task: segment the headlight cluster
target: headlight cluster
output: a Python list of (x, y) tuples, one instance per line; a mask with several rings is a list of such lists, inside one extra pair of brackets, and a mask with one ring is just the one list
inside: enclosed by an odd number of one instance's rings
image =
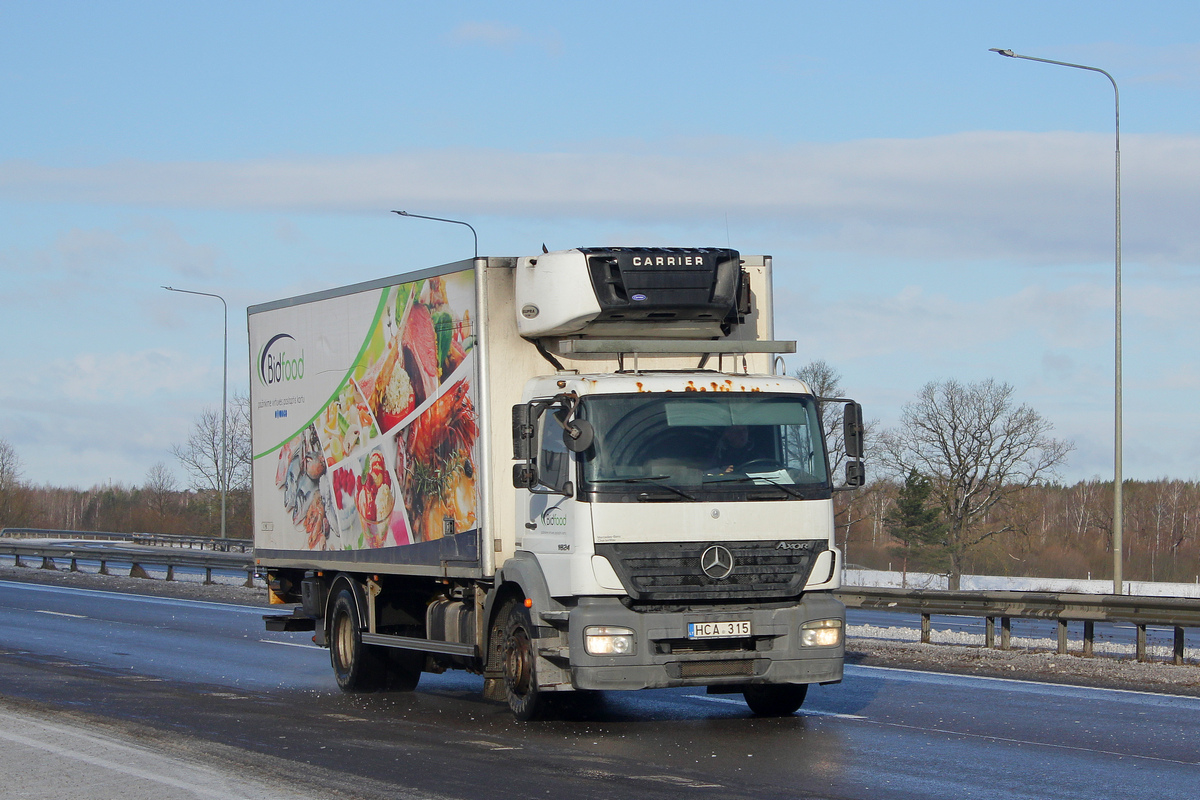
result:
[(843, 622), (839, 619), (824, 619), (804, 623), (800, 628), (800, 641), (802, 647), (833, 647), (841, 643)]
[(634, 631), (626, 627), (603, 626), (591, 626), (584, 629), (584, 638), (585, 650), (589, 655), (598, 656), (630, 655), (634, 653), (635, 640)]

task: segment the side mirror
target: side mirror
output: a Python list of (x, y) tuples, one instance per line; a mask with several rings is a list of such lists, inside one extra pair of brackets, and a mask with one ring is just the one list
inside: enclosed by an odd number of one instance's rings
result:
[(588, 421), (578, 419), (565, 426), (563, 433), (563, 441), (566, 448), (571, 452), (580, 453), (586, 451), (591, 445), (594, 439), (594, 428)]
[(864, 430), (862, 409), (861, 405), (852, 401), (845, 404), (843, 418), (844, 445), (847, 457), (853, 460), (862, 459), (864, 451)]
[(535, 468), (527, 463), (518, 463), (513, 465), (513, 484), (514, 488), (523, 489), (532, 489), (537, 486), (537, 472)]
[(535, 432), (531, 404), (516, 404), (512, 408), (513, 459), (518, 460), (529, 460), (532, 456), (532, 451)]
[(865, 464), (861, 461), (851, 461), (846, 464), (846, 487), (860, 487), (864, 485), (866, 477), (865, 468)]

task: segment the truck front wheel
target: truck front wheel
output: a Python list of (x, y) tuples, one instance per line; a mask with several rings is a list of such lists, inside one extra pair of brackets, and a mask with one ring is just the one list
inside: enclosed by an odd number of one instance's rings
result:
[(349, 588), (342, 588), (336, 595), (331, 606), (329, 646), (332, 665), (338, 685), (345, 692), (372, 692), (384, 688), (387, 674), (386, 654), (381, 648), (363, 645), (356, 605), (352, 592)]
[(518, 720), (527, 721), (535, 719), (543, 712), (546, 702), (546, 695), (538, 690), (536, 670), (537, 655), (534, 643), (534, 628), (528, 611), (521, 603), (513, 602), (508, 607), (505, 618), (503, 649), (504, 683), (507, 701), (511, 711)]
[(755, 715), (774, 717), (788, 716), (795, 713), (802, 705), (806, 697), (808, 684), (774, 684), (772, 685), (755, 685), (747, 687), (743, 693), (746, 703)]

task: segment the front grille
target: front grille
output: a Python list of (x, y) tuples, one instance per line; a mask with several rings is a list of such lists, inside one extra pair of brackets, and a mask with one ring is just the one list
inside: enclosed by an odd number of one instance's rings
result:
[(721, 677), (738, 676), (751, 676), (755, 675), (754, 662), (750, 660), (731, 660), (727, 661), (696, 661), (679, 663), (681, 678)]
[[(700, 640), (676, 639), (655, 640), (654, 645), (657, 653), (678, 655), (685, 654), (716, 653), (750, 653), (759, 651), (758, 639), (750, 638), (748, 639), (722, 639)], [(768, 638), (767, 643), (762, 649), (770, 649)]]
[(785, 543), (788, 547), (780, 547), (780, 540), (753, 542), (725, 542), (719, 543), (730, 551), (735, 566), (726, 578), (712, 578), (701, 569), (701, 556), (714, 542), (597, 544), (594, 551), (609, 560), (629, 595), (635, 601), (661, 603), (687, 601), (717, 602), (748, 599), (761, 600), (793, 598), (801, 594), (817, 555), (828, 548), (824, 540)]

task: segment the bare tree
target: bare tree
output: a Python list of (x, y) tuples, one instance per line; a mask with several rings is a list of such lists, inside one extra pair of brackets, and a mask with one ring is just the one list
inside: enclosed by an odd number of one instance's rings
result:
[(930, 479), (932, 500), (941, 508), (946, 525), (943, 546), (947, 560), (950, 589), (958, 588), (966, 554), (982, 541), (1016, 528), (1012, 522), (989, 522), (989, 514), (1001, 504), (1009, 503), (1027, 488), (1051, 479), (1074, 446), (1071, 442), (1051, 438), (1052, 424), (1027, 405), (1013, 406), (1011, 385), (990, 380), (965, 385), (953, 380), (926, 383), (916, 401), (903, 407), (902, 425), (881, 435), (878, 450), (884, 468), (901, 480), (913, 469)]
[(19, 456), (13, 446), (6, 440), (0, 438), (0, 527), (21, 527), (27, 525), (31, 515), (31, 506), (28, 487), (21, 482), (21, 465)]
[[(815, 360), (794, 371), (793, 376), (806, 384), (813, 395), (819, 398), (834, 398), (843, 396), (840, 373), (824, 360)], [(841, 404), (822, 402), (820, 405), (823, 431), (829, 452), (831, 475), (835, 476), (841, 473), (845, 458), (842, 426), (843, 410)]]
[(247, 395), (236, 394), (231, 399), (227, 413), (226, 436), (227, 461), (223, 477), (221, 469), (222, 443), (221, 439), (222, 421), (220, 410), (206, 407), (197, 419), (185, 445), (172, 447), (172, 453), (179, 459), (190, 479), (192, 488), (201, 491), (209, 490), (219, 492), (223, 481), (229, 491), (245, 491), (249, 489), (251, 469), (249, 418), (249, 399)]
[(151, 466), (147, 473), (143, 489), (147, 496), (150, 508), (161, 518), (165, 517), (171, 506), (178, 488), (178, 482), (174, 474), (170, 472), (165, 463), (160, 461)]
[[(820, 402), (822, 426), (829, 456), (829, 468), (832, 481), (836, 484), (844, 483), (844, 472), (846, 460), (843, 423), (844, 407), (840, 402)], [(868, 486), (854, 491), (835, 496), (835, 525), (843, 531), (842, 550), (848, 562), (850, 552), (850, 533), (855, 524), (866, 518), (870, 497), (876, 490), (876, 486)], [(794, 371), (792, 376), (803, 381), (816, 398), (839, 398), (845, 394), (841, 385), (842, 377), (836, 369), (823, 360), (815, 360)], [(869, 450), (873, 421), (864, 424), (864, 439)], [(868, 451), (867, 460), (871, 457)]]

